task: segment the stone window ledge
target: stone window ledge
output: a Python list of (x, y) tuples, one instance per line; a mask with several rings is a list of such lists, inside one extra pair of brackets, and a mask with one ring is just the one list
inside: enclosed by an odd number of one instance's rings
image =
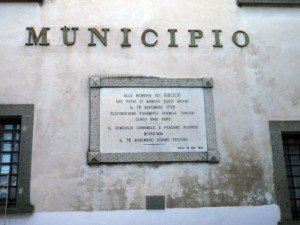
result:
[(0, 0), (0, 3), (23, 3), (21, 2), (33, 3), (37, 2), (38, 3), (43, 3), (43, 0)]
[[(26, 205), (25, 207), (8, 207), (6, 210), (7, 214), (30, 214), (34, 212), (34, 206), (30, 205)], [(3, 206), (1, 206), (0, 209), (1, 212), (4, 212), (5, 211), (5, 207)]]
[(297, 221), (288, 220), (284, 221), (278, 222), (278, 225), (300, 225), (300, 221)]
[(300, 6), (300, 0), (237, 0), (237, 5), (240, 6)]

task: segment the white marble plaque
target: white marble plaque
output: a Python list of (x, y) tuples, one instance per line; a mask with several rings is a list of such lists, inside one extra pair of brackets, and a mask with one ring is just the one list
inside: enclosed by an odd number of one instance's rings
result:
[(101, 153), (127, 153), (150, 152), (202, 152), (207, 151), (206, 129), (203, 88), (100, 88), (100, 149)]

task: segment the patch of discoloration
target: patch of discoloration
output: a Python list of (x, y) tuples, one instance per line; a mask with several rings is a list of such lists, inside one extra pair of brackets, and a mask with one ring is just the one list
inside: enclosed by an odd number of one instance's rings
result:
[(140, 199), (138, 199), (134, 202), (131, 202), (129, 205), (129, 209), (143, 209), (143, 207), (141, 203)]
[[(115, 167), (111, 166), (93, 167), (89, 167), (89, 170), (85, 170), (81, 173), (83, 177), (79, 178), (76, 187), (76, 193), (80, 192), (81, 196), (74, 196), (71, 206), (72, 210), (81, 211), (94, 210), (92, 211), (105, 210), (139, 209), (144, 208), (144, 201), (143, 188), (146, 180), (142, 168), (137, 174), (136, 170), (137, 166), (127, 165), (116, 165)], [(114, 176), (110, 176), (112, 171), (116, 171), (116, 166), (118, 172), (114, 172)]]
[(270, 189), (270, 184), (265, 182), (263, 174), (264, 174), (264, 169), (262, 163), (244, 156), (248, 153), (243, 152), (239, 155), (235, 155), (232, 157), (232, 161), (219, 166), (216, 171), (211, 170), (210, 178), (205, 182), (199, 180), (197, 176), (191, 176), (187, 175), (178, 178), (178, 182), (182, 189), (182, 191), (179, 195), (174, 193), (167, 196), (167, 208), (190, 207), (217, 206), (225, 206), (248, 205), (248, 204), (255, 205), (271, 204), (273, 201), (270, 197), (266, 198), (266, 193), (273, 193)]
[(92, 202), (93, 203), (91, 196), (87, 198), (85, 198), (81, 195), (79, 196), (75, 196), (73, 204), (71, 206), (74, 211), (93, 211), (94, 209)]
[(181, 193), (170, 193), (167, 197), (167, 208), (188, 207), (219, 206), (257, 205), (271, 204), (274, 202), (273, 197), (274, 194), (271, 173), (272, 175), (272, 170), (271, 166), (265, 163), (259, 153), (259, 149), (255, 149), (250, 143), (252, 143), (255, 136), (252, 131), (247, 131), (241, 140), (238, 140), (242, 143), (237, 145), (238, 141), (234, 144), (229, 143), (225, 143), (228, 153), (227, 157), (221, 164), (210, 167), (206, 180), (200, 180), (197, 175), (193, 175), (187, 170), (182, 177), (178, 177), (176, 182), (181, 189)]
[[(134, 193), (134, 195), (128, 195), (127, 200), (128, 208), (131, 209), (142, 209), (144, 204), (143, 204), (142, 187), (144, 186), (145, 180), (142, 176), (142, 178), (138, 177), (135, 177), (133, 173), (131, 177), (126, 180), (126, 189), (131, 190), (132, 193)], [(136, 194), (139, 193), (138, 195)]]
[(113, 210), (125, 209), (127, 204), (127, 201), (126, 190), (122, 185), (121, 180), (117, 181), (116, 186), (113, 188), (108, 190), (107, 193), (108, 199), (109, 201), (107, 202), (111, 204), (110, 209)]
[(291, 90), (290, 91), (289, 97), (291, 100), (292, 106), (294, 106), (294, 107), (299, 105), (300, 99), (300, 92), (295, 88)]
[[(83, 184), (79, 184), (79, 190), (83, 193), (79, 196), (75, 196), (74, 202), (71, 206), (74, 211), (84, 211), (107, 210), (115, 210), (126, 209), (127, 199), (126, 190), (121, 181), (117, 180), (111, 187), (106, 187), (103, 183), (99, 187), (100, 182), (90, 182)], [(95, 177), (94, 180), (98, 180)]]
[(221, 149), (222, 159), (219, 164), (191, 163), (179, 164), (175, 163), (165, 164), (137, 164), (115, 165), (89, 167), (82, 169), (77, 173), (78, 177), (69, 175), (74, 183), (74, 191), (68, 195), (73, 197), (70, 206), (71, 210), (78, 211), (116, 210), (133, 209), (141, 209), (145, 208), (145, 195), (166, 195), (166, 208), (188, 208), (212, 206), (228, 206), (272, 204), (274, 199), (271, 157), (266, 151), (259, 148), (259, 144), (253, 145), (253, 143), (260, 143), (262, 147), (267, 145), (264, 139), (260, 139), (257, 132), (255, 124), (252, 126), (244, 127), (238, 127), (238, 130), (223, 129), (220, 133), (222, 138)]
[(264, 171), (262, 164), (254, 159), (250, 158), (248, 153), (243, 151), (239, 154), (230, 155), (231, 161), (219, 167), (215, 180), (211, 180), (210, 182), (214, 183), (210, 193), (211, 205), (219, 206), (220, 205), (243, 205), (248, 204), (259, 205), (267, 203), (264, 199), (261, 199), (265, 192), (269, 191), (268, 188), (264, 184), (263, 175)]
[(266, 112), (265, 109), (264, 105), (263, 104), (258, 97), (253, 97), (252, 99), (253, 109), (256, 114), (264, 114)]
[(207, 188), (205, 184), (201, 184), (197, 175), (192, 175), (187, 169), (184, 173), (184, 176), (180, 177), (174, 180), (179, 184), (175, 185), (180, 187), (181, 191), (180, 193), (173, 193), (168, 195), (167, 198), (167, 208), (183, 208), (188, 206), (189, 207), (199, 207), (199, 204), (204, 203), (208, 204), (206, 196), (207, 196)]

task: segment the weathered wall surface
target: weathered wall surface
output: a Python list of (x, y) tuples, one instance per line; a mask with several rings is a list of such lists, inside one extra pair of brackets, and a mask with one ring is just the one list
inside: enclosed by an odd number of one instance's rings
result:
[[(136, 209), (145, 208), (145, 195), (165, 195), (168, 208), (189, 208), (207, 206), (219, 206), (264, 205), (276, 202), (274, 193), (272, 167), (272, 158), (268, 126), (268, 120), (299, 120), (300, 101), (299, 72), (300, 45), (298, 41), (300, 20), (300, 8), (239, 8), (233, 0), (211, 1), (196, 0), (184, 1), (173, 0), (159, 1), (133, 0), (125, 2), (120, 0), (100, 1), (45, 0), (44, 4), (2, 3), (0, 9), (0, 56), (1, 60), (0, 73), (0, 104), (30, 103), (35, 105), (31, 193), (31, 199), (36, 211), (84, 211)], [(138, 75), (174, 78), (190, 78), (213, 77), (215, 83), (213, 90), (216, 122), (217, 142), (221, 157), (220, 163), (216, 164), (199, 163), (141, 164), (88, 166), (86, 156), (89, 138), (89, 93), (88, 78), (93, 75), (118, 76)], [(43, 27), (50, 27), (48, 34), (49, 46), (24, 46), (29, 36), (25, 28), (33, 26), (37, 32)], [(109, 27), (107, 48), (97, 41), (97, 46), (89, 48), (90, 36), (89, 27), (102, 28)], [(66, 26), (78, 28), (76, 45), (70, 47), (63, 45), (61, 27)], [(144, 46), (141, 41), (141, 34), (147, 27), (158, 31), (158, 45), (152, 48)], [(238, 30), (244, 30), (250, 35), (250, 45), (244, 48), (237, 47), (231, 40), (232, 34)], [(199, 48), (189, 48), (190, 37), (187, 29), (201, 29), (205, 36), (198, 42)], [(130, 38), (131, 48), (121, 48), (122, 34), (120, 29), (124, 27), (131, 28)], [(179, 48), (169, 48), (169, 28), (179, 29), (176, 35)], [(213, 29), (222, 29), (221, 40), (224, 48), (213, 48), (214, 38)]]

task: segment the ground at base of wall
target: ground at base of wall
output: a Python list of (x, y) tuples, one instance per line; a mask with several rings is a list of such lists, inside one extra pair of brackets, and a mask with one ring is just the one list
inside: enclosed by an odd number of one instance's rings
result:
[[(89, 212), (37, 212), (30, 215), (17, 215), (7, 216), (6, 221), (6, 225), (88, 225), (169, 225), (277, 225), (277, 223), (280, 219), (280, 211), (278, 205), (267, 205), (263, 206), (254, 206), (232, 207), (211, 207), (187, 209), (146, 210), (135, 210), (113, 211)], [(3, 215), (0, 219), (0, 224), (4, 224), (4, 218)]]

